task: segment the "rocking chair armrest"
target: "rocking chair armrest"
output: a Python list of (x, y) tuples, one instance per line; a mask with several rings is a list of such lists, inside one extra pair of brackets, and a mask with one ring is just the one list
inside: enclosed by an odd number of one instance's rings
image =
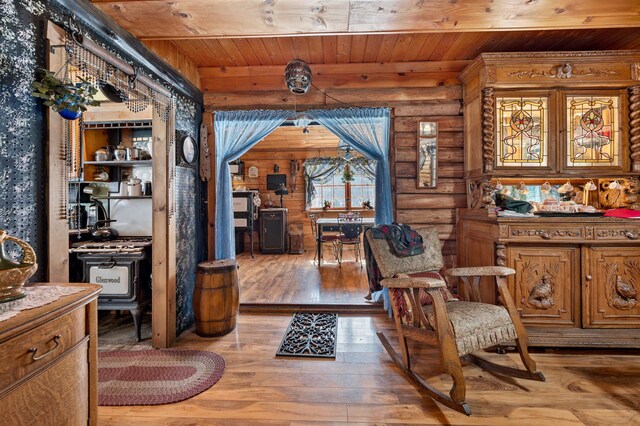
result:
[(388, 288), (400, 288), (402, 289), (415, 288), (434, 289), (442, 287), (446, 287), (446, 282), (442, 280), (438, 279), (431, 278), (403, 277), (398, 278), (387, 278), (381, 281), (381, 286)]
[(446, 271), (445, 275), (452, 277), (462, 277), (485, 276), (507, 276), (515, 274), (515, 270), (511, 268), (499, 266), (481, 266), (479, 267), (467, 267), (453, 268)]

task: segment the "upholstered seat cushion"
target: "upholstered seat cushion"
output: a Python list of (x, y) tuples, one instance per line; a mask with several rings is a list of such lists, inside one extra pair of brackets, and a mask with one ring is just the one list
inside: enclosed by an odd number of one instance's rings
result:
[[(517, 339), (515, 329), (506, 309), (501, 306), (481, 303), (460, 301), (446, 302), (447, 312), (454, 332), (457, 347), (460, 356), (482, 349)], [(435, 329), (435, 321), (432, 305), (424, 305), (423, 310), (431, 326)]]

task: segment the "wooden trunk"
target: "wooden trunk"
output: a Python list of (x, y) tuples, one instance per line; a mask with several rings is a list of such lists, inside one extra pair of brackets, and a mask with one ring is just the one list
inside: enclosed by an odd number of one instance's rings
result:
[(197, 335), (205, 337), (225, 335), (235, 329), (239, 306), (239, 298), (237, 264), (235, 260), (228, 259), (203, 262), (198, 265), (193, 302)]

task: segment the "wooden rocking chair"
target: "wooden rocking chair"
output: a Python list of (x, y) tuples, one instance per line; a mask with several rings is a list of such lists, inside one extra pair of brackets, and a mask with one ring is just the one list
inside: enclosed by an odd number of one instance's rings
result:
[[(425, 249), (421, 255), (405, 257), (396, 257), (385, 238), (375, 239), (369, 231), (365, 234), (383, 278), (381, 284), (389, 289), (401, 354), (396, 353), (382, 331), (376, 334), (393, 360), (410, 379), (436, 401), (467, 415), (471, 415), (471, 409), (465, 400), (466, 390), (460, 357), (464, 357), (481, 368), (503, 375), (532, 380), (545, 381), (543, 374), (537, 371), (535, 362), (528, 355), (528, 338), (506, 284), (506, 276), (515, 274), (514, 269), (498, 266), (457, 268), (446, 271), (446, 275), (455, 279), (461, 278), (471, 301), (460, 301), (453, 298), (444, 280), (436, 274), (443, 266), (439, 239), (436, 228), (421, 228), (416, 230), (423, 238)], [(452, 377), (453, 383), (448, 396), (430, 385), (412, 369), (406, 338), (438, 347), (440, 364), (444, 372)], [(471, 353), (514, 340), (525, 368), (524, 370), (496, 364)], [(480, 303), (480, 279), (487, 276), (494, 277), (503, 306)], [(430, 297), (432, 304), (424, 304)]]

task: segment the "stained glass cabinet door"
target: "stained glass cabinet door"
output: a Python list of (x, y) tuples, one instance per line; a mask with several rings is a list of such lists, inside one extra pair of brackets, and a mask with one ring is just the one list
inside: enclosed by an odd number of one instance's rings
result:
[(496, 97), (496, 124), (497, 148), (495, 152), (495, 168), (548, 168), (549, 162), (549, 99), (545, 97)]
[(563, 165), (567, 168), (598, 168), (619, 169), (623, 167), (621, 154), (622, 146), (621, 135), (622, 121), (622, 115), (620, 111), (620, 99), (619, 95), (603, 96), (594, 96), (582, 93), (576, 94), (566, 94), (564, 102), (566, 136), (564, 140), (564, 158)]

